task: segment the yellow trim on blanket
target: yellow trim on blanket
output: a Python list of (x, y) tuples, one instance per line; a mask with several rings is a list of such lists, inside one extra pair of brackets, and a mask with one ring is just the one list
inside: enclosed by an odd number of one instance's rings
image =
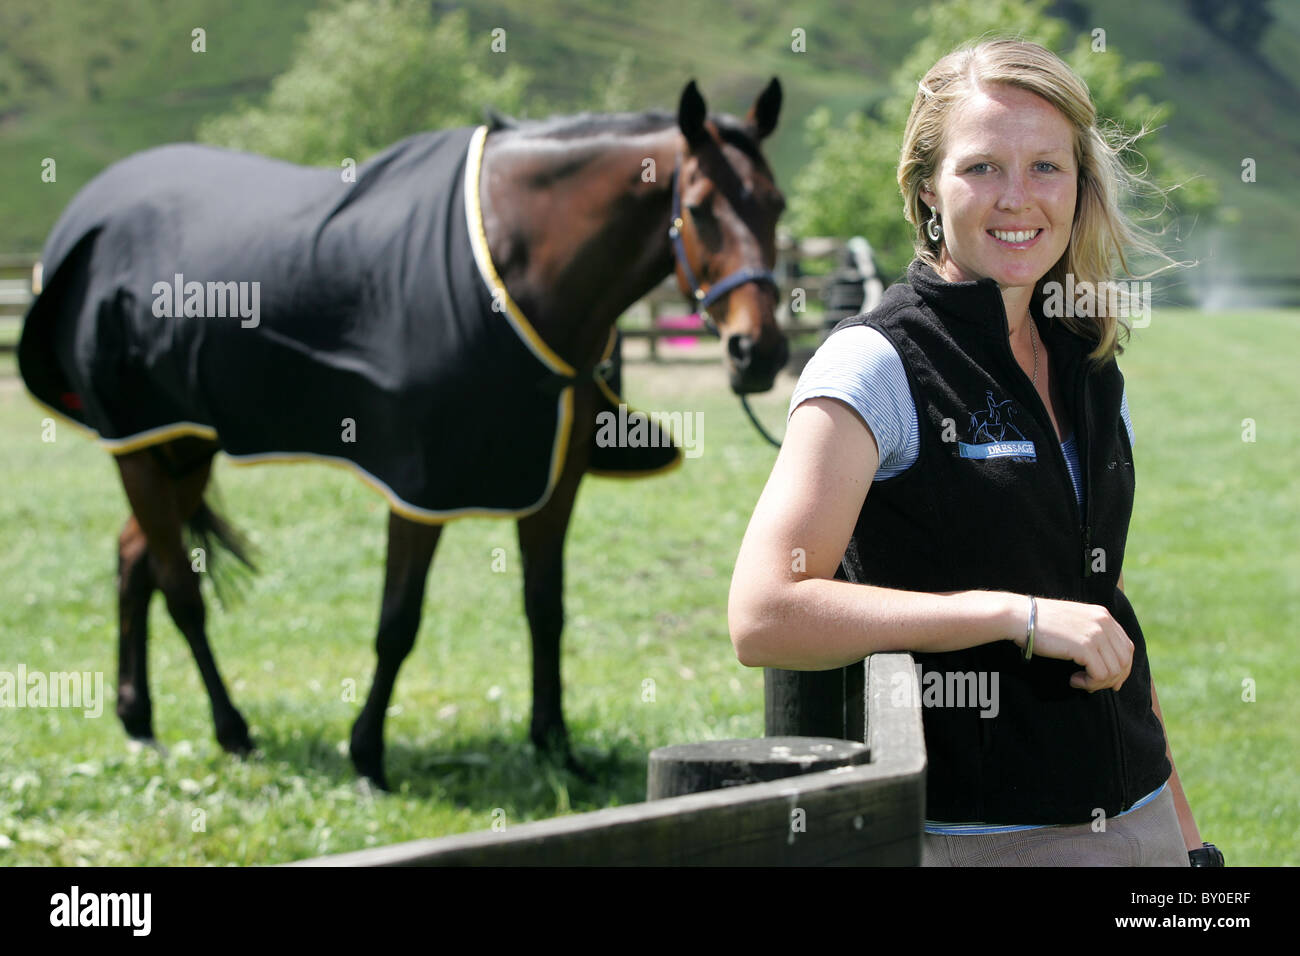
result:
[(232, 464), (242, 467), (260, 464), (303, 463), (324, 463), (347, 470), (387, 500), (390, 510), (416, 523), (441, 525), (453, 520), (470, 517), (501, 518), (523, 518), (541, 509), (549, 500), (560, 471), (555, 465), (556, 459), (562, 459), (571, 433), (572, 407), (572, 389), (565, 389), (560, 398), (561, 407), (559, 413), (561, 421), (553, 445), (552, 468), (544, 498), (540, 502), (521, 510), (500, 510), (471, 507), (441, 512), (418, 508), (402, 500), (383, 482), (347, 458), (323, 456), (306, 453), (261, 453), (240, 456), (226, 453)]
[(124, 439), (100, 439), (100, 444), (116, 456), (123, 455), (178, 438), (188, 436), (216, 440), (217, 436), (215, 429), (197, 423), (185, 422), (152, 429)]
[[(549, 498), (559, 474), (556, 458), (562, 457), (571, 433), (572, 409), (572, 390), (567, 388), (560, 397), (560, 421), (552, 451), (552, 467), (545, 500), (523, 511), (467, 508), (444, 512), (434, 512), (408, 504), (379, 479), (346, 458), (294, 452), (274, 452), (239, 455), (223, 452), (233, 465), (244, 467), (261, 464), (318, 463), (340, 467), (350, 472), (386, 500), (391, 510), (412, 521), (427, 524), (440, 524), (463, 517), (524, 517), (540, 509)], [(217, 440), (217, 433), (211, 428), (193, 423), (166, 426), (120, 440), (104, 439), (93, 429), (50, 407), (28, 392), (29, 399), (38, 407), (60, 421), (84, 433), (116, 458), (184, 436), (194, 436)]]
[(466, 162), (464, 186), (464, 201), (471, 247), (481, 275), (494, 299), (499, 298), (506, 311), (506, 316), (521, 339), (540, 361), (552, 370), (573, 378), (577, 372), (547, 345), (512, 299), (492, 262), (486, 237), (480, 200), (480, 175), (487, 130), (487, 126), (479, 126), (470, 141)]
[(53, 416), (59, 421), (72, 427), (83, 433), (92, 440), (100, 441), (98, 433), (93, 429), (44, 403), (29, 390), (25, 393), (31, 401), (41, 409)]
[(152, 429), (121, 439), (105, 439), (94, 429), (45, 404), (29, 391), (27, 395), (33, 403), (60, 421), (82, 432), (116, 457), (182, 437), (191, 436), (215, 440), (218, 434), (211, 427), (191, 422), (176, 423)]

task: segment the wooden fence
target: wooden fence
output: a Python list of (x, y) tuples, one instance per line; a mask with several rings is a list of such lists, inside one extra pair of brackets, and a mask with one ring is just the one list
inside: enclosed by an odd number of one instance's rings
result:
[(716, 865), (720, 866), (919, 865), (923, 827), (926, 758), (917, 678), (911, 654), (875, 654), (854, 667), (862, 671), (864, 740), (870, 753), (868, 763), (505, 827), (500, 830), (414, 841), (390, 846), (299, 861), (295, 866), (614, 866)]
[(40, 257), (35, 254), (0, 254), (0, 317), (20, 318), (26, 311), (33, 297), (32, 292), (33, 268)]

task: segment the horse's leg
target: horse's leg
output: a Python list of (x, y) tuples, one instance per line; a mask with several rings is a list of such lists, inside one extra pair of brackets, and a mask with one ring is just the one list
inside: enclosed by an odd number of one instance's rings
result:
[[(210, 461), (179, 480), (169, 476), (158, 459), (147, 449), (115, 458), (135, 519), (145, 538), (149, 571), (154, 585), (163, 592), (170, 615), (188, 642), (210, 698), (217, 739), (225, 750), (243, 755), (253, 749), (246, 722), (235, 708), (221, 678), (206, 636), (205, 623), (206, 615), (197, 574), (192, 568), (182, 538), (182, 524), (197, 508), (210, 471)], [(138, 656), (142, 663), (144, 656), (142, 645)]]
[(390, 511), (385, 581), (376, 646), (378, 659), (375, 676), (365, 704), (352, 729), (350, 752), (356, 770), (382, 789), (388, 789), (383, 763), (383, 724), (399, 668), (414, 645), (420, 622), (428, 570), (443, 526), (416, 523)]
[(578, 487), (586, 465), (585, 457), (572, 453), (552, 496), (543, 508), (517, 522), (524, 577), (524, 603), (532, 641), (533, 707), (529, 737), (539, 750), (561, 758), (568, 770), (590, 781), (592, 776), (571, 755), (563, 714), (561, 695), (561, 634), (563, 626), (563, 553), (565, 537)]
[(155, 586), (149, 563), (146, 539), (136, 518), (133, 514), (127, 521), (119, 537), (118, 599), (119, 603), (119, 664), (117, 714), (129, 737), (148, 743), (153, 743), (152, 713), (147, 674), (147, 619), (150, 600)]

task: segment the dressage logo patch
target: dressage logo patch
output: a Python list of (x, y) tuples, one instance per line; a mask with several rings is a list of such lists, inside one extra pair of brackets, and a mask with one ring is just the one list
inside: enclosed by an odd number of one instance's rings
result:
[(996, 403), (992, 390), (986, 390), (986, 409), (970, 414), (971, 442), (958, 442), (959, 456), (969, 459), (1011, 458), (1036, 461), (1036, 448), (1034, 443), (1026, 438), (1010, 419), (1020, 411), (1009, 398)]

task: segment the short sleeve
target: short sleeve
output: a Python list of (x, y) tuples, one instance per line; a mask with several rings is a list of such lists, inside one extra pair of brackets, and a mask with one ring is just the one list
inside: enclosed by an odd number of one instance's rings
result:
[(855, 410), (871, 430), (880, 454), (880, 467), (875, 477), (882, 479), (897, 475), (915, 462), (919, 451), (919, 432), (916, 411), (901, 358), (892, 343), (878, 329), (861, 325), (847, 327), (832, 334), (818, 349), (803, 370), (791, 399), (787, 419), (802, 402), (815, 397), (828, 397), (842, 401)]

